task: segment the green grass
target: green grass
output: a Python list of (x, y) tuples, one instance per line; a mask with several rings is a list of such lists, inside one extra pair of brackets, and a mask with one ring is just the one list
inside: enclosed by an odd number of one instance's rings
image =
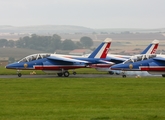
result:
[(3, 120), (164, 120), (165, 118), (165, 78), (149, 78), (145, 77), (140, 79), (132, 78), (125, 78), (127, 79), (119, 78), (79, 78), (42, 78), (30, 78), (4, 79), (0, 79), (0, 119)]
[[(4, 67), (0, 67), (0, 75), (13, 75), (17, 74), (17, 70), (13, 69), (7, 69)], [(22, 70), (20, 71), (23, 75), (27, 75), (31, 73), (29, 72), (33, 72), (33, 70)], [(38, 74), (46, 74), (42, 71), (38, 70), (39, 71), (34, 71)]]

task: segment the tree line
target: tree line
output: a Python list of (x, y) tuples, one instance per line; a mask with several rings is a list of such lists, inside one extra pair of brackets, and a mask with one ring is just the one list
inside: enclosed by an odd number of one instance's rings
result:
[(19, 40), (13, 41), (14, 40), (0, 39), (0, 47), (10, 47), (25, 48), (37, 50), (48, 52), (54, 52), (56, 50), (69, 50), (85, 48), (90, 48), (93, 44), (93, 40), (89, 37), (85, 36), (81, 38), (80, 37), (80, 41), (74, 42), (70, 39), (66, 39), (62, 41), (60, 36), (56, 34), (55, 34), (51, 36), (39, 36), (35, 34), (30, 35), (32, 36), (26, 36), (22, 38), (19, 38)]

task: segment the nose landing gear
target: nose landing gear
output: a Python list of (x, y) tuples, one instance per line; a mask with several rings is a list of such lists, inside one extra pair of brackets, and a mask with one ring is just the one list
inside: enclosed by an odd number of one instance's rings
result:
[(126, 75), (122, 75), (123, 78), (126, 78)]
[(74, 70), (73, 73), (73, 75), (76, 75), (77, 74)]
[(23, 75), (20, 73), (20, 70), (17, 70), (17, 74), (19, 78), (20, 77)]
[(20, 73), (18, 73), (18, 77), (21, 77), (23, 75)]

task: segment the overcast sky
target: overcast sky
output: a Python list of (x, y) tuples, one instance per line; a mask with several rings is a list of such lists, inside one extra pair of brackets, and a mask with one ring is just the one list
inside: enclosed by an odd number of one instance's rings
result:
[(87, 27), (92, 28), (165, 28), (165, 0), (0, 0), (0, 25), (24, 26), (35, 25), (75, 25)]

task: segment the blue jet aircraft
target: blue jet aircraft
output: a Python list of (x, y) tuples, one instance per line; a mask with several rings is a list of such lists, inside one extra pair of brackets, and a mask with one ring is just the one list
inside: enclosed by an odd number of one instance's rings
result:
[[(107, 38), (99, 45), (97, 49), (93, 51), (93, 52), (88, 58), (75, 56), (65, 55), (54, 54), (46, 53), (42, 53), (30, 55), (26, 57), (25, 57), (19, 61), (11, 64), (9, 64), (5, 67), (8, 69), (16, 69), (18, 72), (18, 77), (21, 77), (22, 75), (20, 72), (20, 70), (41, 70), (48, 73), (58, 73), (56, 74), (60, 77), (63, 76), (67, 77), (70, 75), (68, 71), (69, 69), (73, 69), (89, 67), (89, 65), (94, 64), (102, 63), (107, 64), (111, 64), (111, 62), (108, 62), (106, 59), (111, 43), (111, 39), (109, 38)], [(76, 74), (76, 72), (73, 72), (73, 74)]]
[[(151, 74), (154, 75), (162, 75), (162, 77), (165, 77), (165, 55), (154, 54), (150, 55), (152, 54), (144, 54), (142, 55), (136, 55), (131, 57), (131, 58), (120, 64), (113, 65), (111, 68), (113, 70), (131, 71), (146, 71)], [(123, 75), (123, 77), (126, 77), (126, 75)]]

